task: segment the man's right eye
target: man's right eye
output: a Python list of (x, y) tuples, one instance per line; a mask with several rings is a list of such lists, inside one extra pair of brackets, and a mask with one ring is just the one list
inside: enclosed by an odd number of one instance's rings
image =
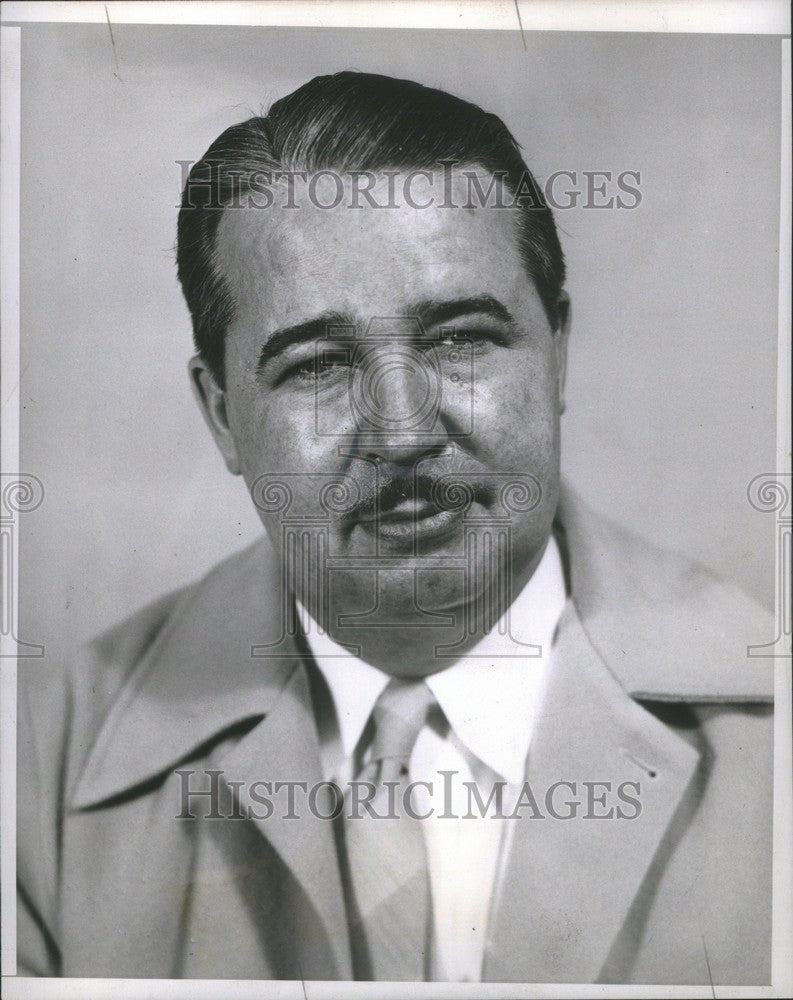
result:
[(349, 367), (349, 360), (346, 355), (334, 355), (328, 352), (295, 364), (287, 370), (283, 377), (282, 381), (294, 379), (300, 382), (315, 383), (345, 373)]

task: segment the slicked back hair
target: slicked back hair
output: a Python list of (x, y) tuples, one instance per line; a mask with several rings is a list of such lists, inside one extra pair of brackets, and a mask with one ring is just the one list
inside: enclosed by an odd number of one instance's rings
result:
[(565, 278), (564, 260), (553, 217), (523, 160), (518, 144), (498, 117), (448, 93), (412, 82), (374, 74), (347, 71), (315, 78), (272, 105), (267, 116), (256, 116), (224, 130), (190, 171), (184, 188), (178, 222), (177, 257), (178, 275), (191, 316), (196, 348), (221, 388), (225, 388), (224, 356), (226, 331), (233, 317), (233, 303), (228, 285), (219, 271), (216, 258), (217, 231), (225, 207), (238, 202), (263, 174), (304, 171), (309, 175), (320, 171), (439, 170), (442, 163), (481, 168), (501, 178), (512, 195), (531, 186), (533, 196), (517, 199), (518, 247), (527, 271), (534, 283), (552, 326), (557, 327), (556, 306)]

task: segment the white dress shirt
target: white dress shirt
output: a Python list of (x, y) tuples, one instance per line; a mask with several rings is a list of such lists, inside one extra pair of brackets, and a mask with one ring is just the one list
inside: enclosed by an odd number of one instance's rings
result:
[[(495, 800), (481, 819), (480, 806), (464, 782), (473, 782), (486, 804), (496, 782), (502, 783), (503, 815), (508, 815), (523, 785), (526, 759), (549, 668), (552, 640), (567, 597), (557, 542), (551, 537), (538, 567), (515, 601), (492, 631), (461, 658), (442, 671), (425, 678), (446, 720), (422, 727), (408, 766), (411, 780), (432, 783), (432, 791), (418, 785), (412, 800), (418, 814), (434, 813), (423, 821), (432, 894), (433, 930), (431, 944), (432, 979), (436, 981), (480, 981), (490, 913), (496, 905), (514, 822), (494, 820)], [(318, 720), (324, 776), (343, 786), (354, 777), (353, 754), (377, 699), (392, 677), (351, 654), (321, 630), (298, 601), (298, 613), (312, 653), (333, 697), (336, 720)], [(453, 772), (452, 776), (441, 777), (440, 771)]]

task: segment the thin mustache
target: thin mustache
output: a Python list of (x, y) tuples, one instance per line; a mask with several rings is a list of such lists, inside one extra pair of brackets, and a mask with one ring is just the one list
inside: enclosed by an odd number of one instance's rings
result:
[(359, 495), (356, 503), (347, 513), (347, 517), (354, 519), (388, 511), (405, 501), (422, 500), (439, 510), (445, 509), (443, 494), (456, 482), (463, 483), (475, 500), (490, 501), (494, 493), (493, 486), (482, 474), (481, 470), (463, 470), (458, 464), (453, 468), (433, 469), (431, 474), (409, 472), (403, 468), (380, 466), (378, 472), (373, 475), (367, 475), (363, 481), (357, 480)]

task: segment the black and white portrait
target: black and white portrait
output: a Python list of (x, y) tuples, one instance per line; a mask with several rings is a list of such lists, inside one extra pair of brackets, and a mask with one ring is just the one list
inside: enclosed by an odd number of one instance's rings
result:
[(416, 19), (387, 27), (381, 3), (289, 23), (290, 5), (251, 4), (225, 23), (188, 23), (167, 4), (149, 5), (163, 23), (112, 2), (64, 22), (9, 3), (3, 26), (4, 82), (18, 96), (4, 107), (4, 213), (4, 367), (3, 564), (4, 718), (11, 721), (11, 822), (3, 884), (4, 964), (10, 996), (36, 996), (37, 981), (91, 980), (83, 995), (108, 996), (105, 980), (205, 981), (271, 982), (373, 984), (373, 996), (403, 995), (408, 983), (455, 984), (461, 996), (494, 996), (535, 984), (779, 989), (790, 973), (780, 902), (790, 877), (773, 853), (788, 816), (781, 767), (790, 709), (773, 705), (789, 668), (790, 489), (784, 286), (790, 226), (780, 201), (790, 160), (783, 13), (704, 32), (672, 10), (673, 30), (570, 30), (527, 5), (458, 5), (474, 26), (431, 21), (431, 4), (395, 4)]

